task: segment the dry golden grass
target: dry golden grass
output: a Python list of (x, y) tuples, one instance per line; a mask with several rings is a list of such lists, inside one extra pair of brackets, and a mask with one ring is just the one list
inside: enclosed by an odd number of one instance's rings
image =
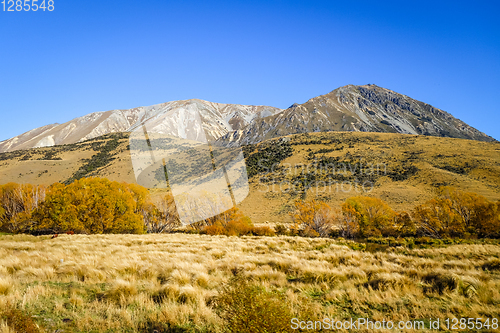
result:
[[(0, 309), (14, 307), (30, 315), (47, 333), (62, 329), (67, 332), (152, 332), (152, 327), (170, 327), (171, 332), (223, 332), (226, 324), (213, 302), (235, 275), (270, 292), (280, 292), (291, 314), (304, 319), (366, 317), (376, 320), (410, 320), (442, 317), (500, 318), (500, 247), (493, 245), (457, 245), (441, 248), (412, 250), (401, 248), (375, 253), (356, 251), (332, 239), (288, 237), (235, 237), (177, 234), (164, 235), (61, 235), (57, 238), (24, 236), (0, 236)], [(0, 321), (0, 332), (10, 332), (4, 321)]]

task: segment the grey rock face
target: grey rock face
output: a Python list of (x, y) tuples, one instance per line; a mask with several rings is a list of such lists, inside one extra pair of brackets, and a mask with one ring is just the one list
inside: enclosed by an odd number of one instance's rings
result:
[(251, 123), (237, 132), (229, 133), (220, 139), (229, 144), (233, 141), (238, 140), (240, 144), (256, 143), (270, 138), (305, 132), (334, 131), (390, 132), (399, 133), (461, 138), (484, 141), (496, 141), (493, 138), (468, 125), (444, 111), (427, 104), (390, 90), (373, 85), (356, 86), (348, 85), (339, 88), (327, 94), (313, 98), (301, 105), (295, 104), (281, 113)]
[(209, 138), (216, 139), (230, 132), (244, 127), (254, 120), (273, 115), (283, 110), (267, 106), (252, 106), (214, 103), (196, 99), (176, 101), (145, 107), (141, 107), (125, 110), (115, 110), (93, 113), (83, 116), (62, 124), (53, 124), (35, 129), (10, 139), (0, 142), (0, 153), (9, 151), (74, 143), (90, 139), (110, 133), (123, 132), (130, 132), (148, 120), (162, 119), (165, 114), (171, 120), (168, 126), (158, 122), (158, 129), (169, 135), (177, 136), (177, 134), (189, 127), (185, 114), (193, 110), (198, 111), (204, 122), (204, 128)]

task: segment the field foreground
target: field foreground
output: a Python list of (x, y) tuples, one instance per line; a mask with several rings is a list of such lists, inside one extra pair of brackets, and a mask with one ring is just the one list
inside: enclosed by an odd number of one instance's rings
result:
[(349, 247), (350, 243), (331, 239), (290, 237), (235, 237), (177, 234), (162, 235), (61, 235), (53, 240), (48, 236), (0, 236), (0, 332), (24, 331), (29, 332), (256, 332), (292, 332), (290, 319), (310, 320), (364, 318), (375, 320), (407, 321), (422, 320), (427, 326), (431, 318), (468, 318), (500, 318), (500, 247), (495, 245), (458, 245), (429, 249), (391, 248), (387, 251), (375, 253), (353, 250)]

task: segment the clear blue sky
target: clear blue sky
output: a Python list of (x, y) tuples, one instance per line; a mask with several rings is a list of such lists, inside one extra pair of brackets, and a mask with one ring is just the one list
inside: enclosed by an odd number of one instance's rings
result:
[(478, 1), (466, 3), (458, 1), (259, 1), (200, 1), (56, 0), (54, 12), (0, 12), (0, 141), (37, 127), (56, 122), (61, 123), (92, 112), (149, 105), (173, 100), (197, 98), (224, 103), (267, 105), (285, 108), (296, 102), (300, 103), (344, 85), (373, 83), (407, 95), (442, 109), (493, 137), (500, 140), (500, 5), (498, 1)]

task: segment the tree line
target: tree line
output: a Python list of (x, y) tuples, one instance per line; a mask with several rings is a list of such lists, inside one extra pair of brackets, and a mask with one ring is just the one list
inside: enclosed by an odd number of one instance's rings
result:
[[(0, 186), (0, 231), (11, 233), (47, 234), (72, 233), (95, 234), (124, 233), (136, 234), (151, 233), (161, 233), (177, 231), (182, 225), (180, 221), (172, 194), (168, 193), (155, 200), (151, 200), (148, 189), (136, 184), (121, 183), (103, 178), (90, 178), (77, 179), (70, 184), (56, 183), (50, 186), (10, 183)], [(271, 236), (275, 234), (270, 227), (255, 227), (249, 218), (236, 208), (217, 214), (225, 206), (215, 197), (207, 196), (208, 204), (203, 206), (212, 208), (214, 216), (189, 226), (185, 231), (216, 235), (240, 236), (245, 235)]]
[(175, 203), (171, 195), (167, 194), (154, 204), (150, 199), (148, 190), (142, 186), (111, 181), (103, 178), (82, 178), (68, 185), (57, 183), (50, 186), (10, 183), (0, 186), (0, 230), (11, 233), (47, 234), (69, 232), (92, 234), (113, 233), (130, 233), (163, 232), (171, 230), (180, 225), (175, 208)]
[(358, 196), (347, 199), (342, 205), (340, 209), (334, 209), (324, 202), (315, 200), (295, 202), (295, 211), (291, 214), (294, 224), (291, 229), (291, 233), (318, 236), (334, 236), (352, 239), (376, 237), (417, 237), (446, 238), (500, 238), (500, 201), (493, 202), (480, 195), (471, 192), (467, 192), (451, 187), (441, 187), (435, 198), (415, 207), (411, 212), (401, 211), (395, 211), (382, 199), (363, 196)]
[[(408, 211), (395, 211), (382, 199), (363, 196), (350, 197), (339, 208), (335, 208), (322, 201), (314, 200), (297, 200), (291, 216), (293, 223), (289, 228), (279, 225), (273, 227), (255, 227), (249, 218), (236, 208), (189, 226), (188, 231), (197, 232), (213, 235), (265, 235), (284, 234), (327, 237), (341, 237), (349, 239), (364, 239), (372, 237), (420, 237), (443, 238), (500, 238), (500, 201), (493, 202), (480, 195), (450, 187), (442, 187), (434, 198)], [(173, 197), (169, 192), (153, 202), (147, 189), (135, 184), (120, 183), (103, 178), (81, 178), (68, 185), (57, 183), (50, 186), (10, 183), (0, 186), (0, 231), (11, 233), (50, 234), (69, 232), (91, 234), (116, 233), (159, 233), (177, 231), (181, 225)], [(221, 211), (213, 197), (211, 207), (216, 211)]]

